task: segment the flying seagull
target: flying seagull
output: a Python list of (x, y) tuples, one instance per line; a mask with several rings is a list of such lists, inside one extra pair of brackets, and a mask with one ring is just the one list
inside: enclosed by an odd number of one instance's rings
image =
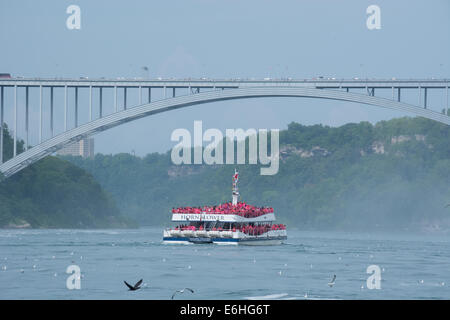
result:
[(140, 285), (142, 284), (143, 279), (140, 280), (133, 286), (129, 284), (125, 281), (124, 280), (125, 285), (129, 288), (130, 291), (134, 291), (140, 289)]
[(178, 290), (174, 292), (171, 298), (173, 300), (175, 295), (178, 293), (184, 293), (185, 290), (187, 290), (191, 292), (191, 293), (195, 293), (193, 292), (195, 291), (189, 288), (183, 288), (185, 289)]
[(332, 280), (330, 280), (332, 281), (327, 284), (331, 287), (335, 284), (336, 276), (337, 275), (334, 275)]

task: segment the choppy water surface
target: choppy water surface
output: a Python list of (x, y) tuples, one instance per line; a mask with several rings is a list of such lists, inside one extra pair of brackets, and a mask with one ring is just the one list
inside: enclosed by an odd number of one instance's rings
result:
[[(194, 294), (187, 292), (175, 298), (194, 299), (406, 299), (450, 299), (450, 236), (396, 235), (368, 235), (331, 232), (308, 232), (288, 230), (288, 239), (286, 244), (279, 246), (262, 246), (258, 247), (203, 245), (165, 245), (161, 243), (162, 228), (144, 228), (135, 230), (0, 230), (0, 299), (170, 299), (174, 290), (186, 287), (194, 289)], [(70, 290), (66, 289), (67, 267), (74, 264), (81, 268), (81, 290)], [(381, 289), (367, 289), (366, 282), (368, 276), (366, 270), (369, 265), (378, 265), (381, 270)], [(141, 278), (145, 279), (141, 290), (129, 292), (123, 283), (123, 279), (133, 283)], [(338, 275), (333, 287), (327, 286), (333, 275)]]

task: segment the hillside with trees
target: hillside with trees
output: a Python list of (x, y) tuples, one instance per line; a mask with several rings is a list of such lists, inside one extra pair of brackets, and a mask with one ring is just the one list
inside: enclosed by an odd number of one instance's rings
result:
[[(24, 169), (11, 177), (0, 182), (0, 227), (6, 228), (118, 228), (136, 226), (131, 220), (122, 216), (114, 200), (102, 188), (99, 183), (95, 181), (91, 174), (67, 161), (54, 157), (48, 157)], [(4, 132), (5, 149), (4, 154), (6, 159), (11, 158), (12, 154), (13, 141), (6, 126)], [(18, 142), (18, 152), (23, 152), (23, 141)]]
[(450, 210), (444, 208), (450, 198), (450, 127), (427, 119), (406, 117), (372, 124), (366, 122), (346, 124), (340, 127), (331, 127), (320, 125), (306, 126), (292, 122), (287, 129), (280, 132), (280, 168), (278, 174), (271, 176), (260, 176), (260, 165), (172, 165), (169, 151), (165, 154), (153, 153), (141, 158), (127, 154), (106, 155), (97, 154), (94, 159), (83, 159), (79, 157), (64, 157), (70, 162), (90, 172), (106, 191), (111, 194), (122, 212), (142, 225), (167, 225), (170, 220), (169, 212), (172, 207), (208, 205), (231, 201), (231, 177), (236, 167), (241, 173), (240, 190), (243, 201), (259, 206), (273, 206), (280, 222), (302, 229), (403, 230), (450, 231)]

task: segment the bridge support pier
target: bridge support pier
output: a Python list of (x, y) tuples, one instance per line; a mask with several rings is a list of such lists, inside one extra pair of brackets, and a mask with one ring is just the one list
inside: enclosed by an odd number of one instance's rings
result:
[(25, 138), (25, 150), (28, 150), (29, 142), (29, 88), (28, 85), (25, 89), (25, 129), (26, 133)]
[(448, 109), (448, 87), (446, 88), (447, 98), (447, 111)]
[(420, 85), (418, 88), (419, 92), (418, 93), (418, 104), (417, 104), (420, 108), (422, 105), (422, 100), (421, 102), (422, 98), (422, 90)]
[(13, 151), (13, 157), (16, 157), (17, 153), (17, 126), (18, 128), (17, 121), (17, 85), (15, 85), (14, 88), (14, 137), (13, 142), (14, 140)]
[(68, 89), (67, 84), (64, 88), (64, 131), (67, 131), (67, 114), (68, 102), (68, 98), (67, 91)]
[(43, 86), (41, 85), (39, 89), (40, 89), (39, 108), (39, 144), (42, 143), (43, 133)]
[(446, 88), (446, 103), (447, 115), (450, 115), (449, 104), (449, 98), (448, 89), (448, 85)]
[(139, 86), (139, 105), (143, 104), (142, 103), (142, 86)]
[(116, 113), (118, 111), (117, 96), (117, 86), (114, 86), (114, 109)]
[(102, 95), (103, 97), (102, 90), (104, 88), (100, 87), (99, 90), (99, 118), (102, 118), (103, 116), (103, 106), (102, 99), (103, 101)]
[(124, 87), (124, 110), (128, 109), (127, 108), (127, 89), (128, 88)]
[(89, 121), (92, 121), (92, 86), (89, 86)]
[(54, 88), (52, 87), (50, 87), (50, 128), (52, 138), (54, 135), (54, 106), (53, 102), (54, 97), (53, 96), (54, 92)]
[(2, 85), (0, 95), (1, 93), (0, 102), (0, 164), (4, 163), (3, 162), (3, 138), (4, 118), (4, 88)]
[(151, 103), (151, 87), (148, 87), (148, 103)]
[(78, 87), (75, 87), (75, 127), (78, 127)]

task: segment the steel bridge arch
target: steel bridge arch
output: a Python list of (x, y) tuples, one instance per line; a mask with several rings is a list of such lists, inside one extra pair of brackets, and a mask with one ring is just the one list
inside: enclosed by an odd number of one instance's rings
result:
[(419, 116), (450, 125), (450, 117), (438, 112), (409, 104), (389, 99), (337, 90), (321, 89), (306, 87), (265, 87), (250, 87), (231, 89), (217, 90), (175, 97), (144, 104), (105, 116), (59, 134), (33, 147), (0, 165), (0, 170), (5, 177), (9, 177), (35, 162), (74, 142), (97, 133), (117, 126), (121, 124), (159, 113), (195, 105), (220, 101), (239, 99), (269, 97), (303, 97), (327, 99), (358, 103), (414, 113)]

